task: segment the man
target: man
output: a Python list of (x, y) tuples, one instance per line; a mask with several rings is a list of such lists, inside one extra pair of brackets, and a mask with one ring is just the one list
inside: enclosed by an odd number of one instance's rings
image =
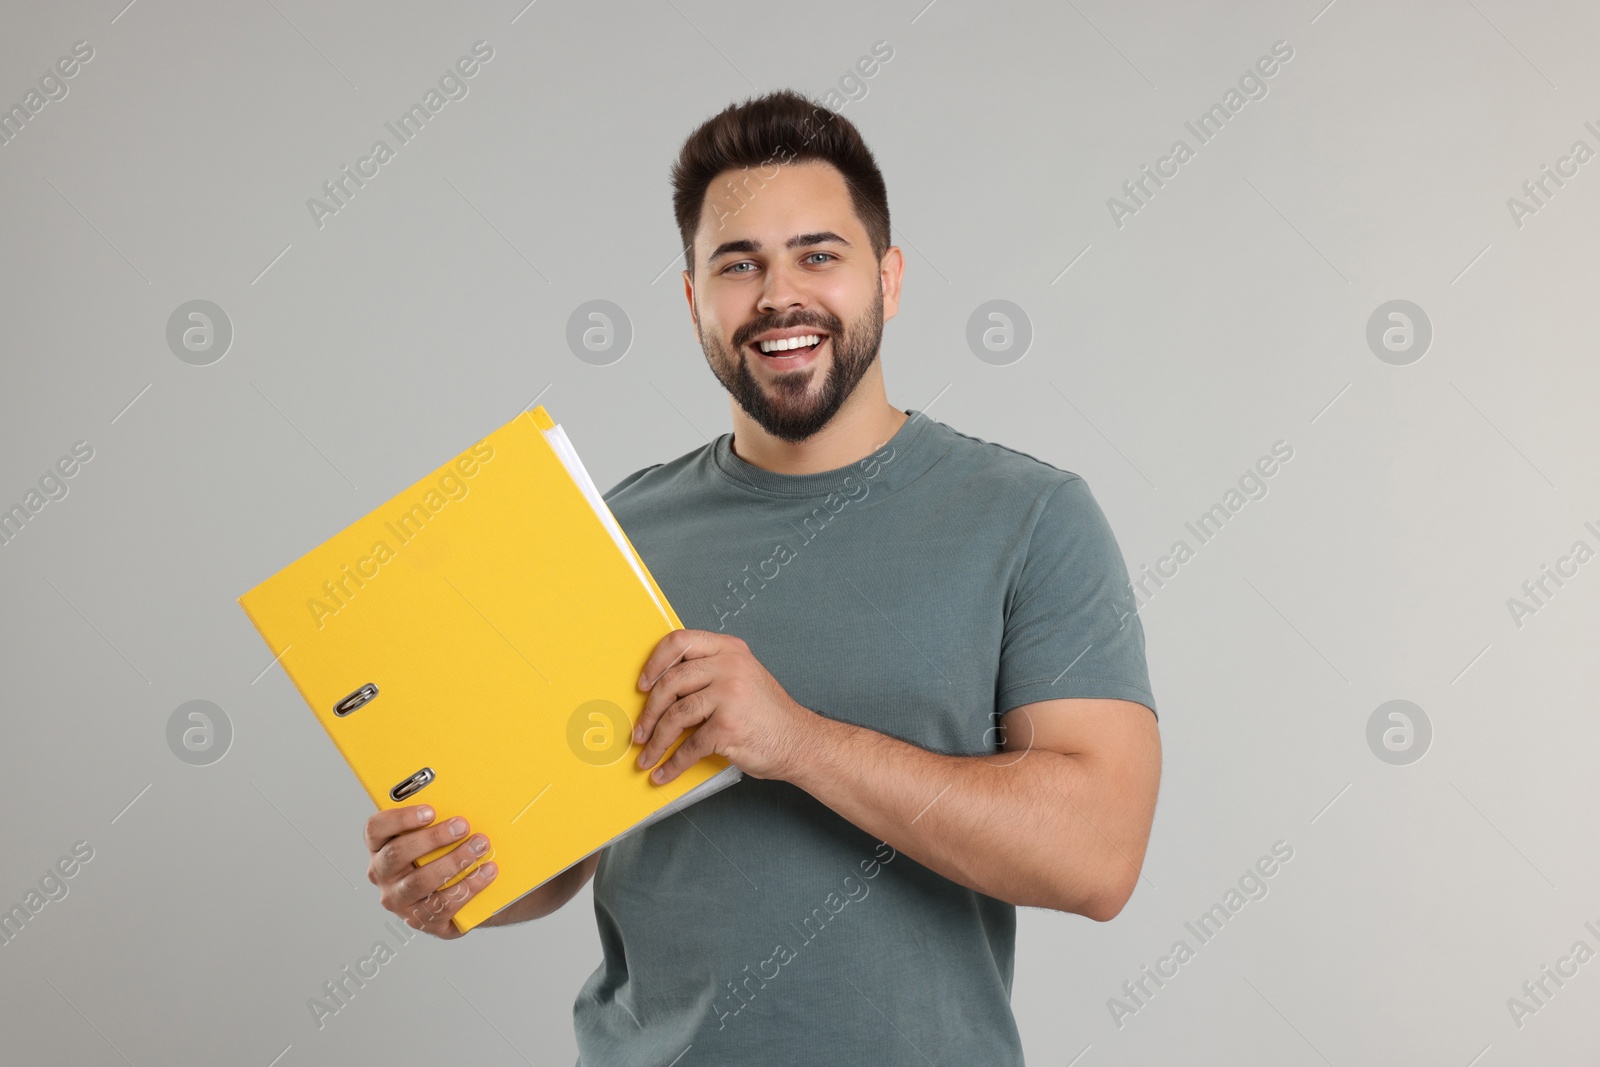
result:
[[(580, 1064), (1022, 1064), (1011, 1004), (1016, 905), (1051, 908), (1105, 921), (1119, 913), (1139, 877), (1157, 792), (1161, 755), (1139, 621), (1116, 540), (1084, 481), (1072, 473), (887, 403), (878, 354), (884, 320), (897, 313), (904, 259), (890, 241), (884, 179), (852, 123), (781, 91), (724, 110), (687, 138), (673, 172), (677, 221), (688, 251), (684, 287), (696, 336), (730, 399), (734, 430), (704, 447), (629, 475), (604, 497), (687, 627), (664, 638), (642, 668), (639, 765), (663, 783), (714, 751), (745, 772), (740, 782), (591, 856), (484, 924), (516, 923), (555, 911), (591, 878), (604, 958), (574, 1003)], [(438, 887), (474, 861), (476, 836), (419, 870), (413, 859), (463, 836), (414, 807), (373, 815), (366, 834), (384, 905), (438, 936), (455, 936), (448, 917), (494, 875), (479, 871), (443, 894)]]

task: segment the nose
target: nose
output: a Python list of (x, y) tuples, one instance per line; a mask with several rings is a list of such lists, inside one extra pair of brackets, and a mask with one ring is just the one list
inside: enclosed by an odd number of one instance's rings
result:
[(782, 263), (774, 263), (769, 267), (757, 309), (767, 314), (806, 306), (807, 295), (798, 270)]

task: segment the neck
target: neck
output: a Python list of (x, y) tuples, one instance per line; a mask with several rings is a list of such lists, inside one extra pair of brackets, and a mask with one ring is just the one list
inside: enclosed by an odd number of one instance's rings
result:
[(730, 399), (734, 428), (731, 446), (735, 455), (756, 467), (776, 473), (800, 475), (823, 472), (847, 466), (879, 450), (910, 417), (887, 402), (879, 363), (874, 364), (830, 421), (812, 437), (800, 442), (789, 442), (768, 433)]

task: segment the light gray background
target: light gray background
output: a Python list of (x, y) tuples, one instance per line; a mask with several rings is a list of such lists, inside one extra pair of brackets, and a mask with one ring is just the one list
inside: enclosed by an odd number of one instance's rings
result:
[[(666, 168), (691, 127), (734, 100), (785, 85), (820, 98), (880, 39), (895, 53), (845, 107), (883, 166), (908, 273), (883, 354), (890, 399), (1085, 476), (1137, 576), (1280, 438), (1295, 456), (1143, 609), (1166, 768), (1143, 883), (1109, 925), (1035, 909), (1021, 913), (1014, 1002), (1031, 1064), (1568, 1064), (1594, 1059), (1600, 962), (1590, 962), (1519, 1029), (1505, 1002), (1600, 922), (1595, 836), (1600, 562), (1590, 562), (1519, 629), (1505, 602), (1600, 522), (1594, 310), (1600, 160), (1592, 161), (1519, 228), (1505, 202), (1600, 122), (1596, 7), (1576, 1), (989, 4), (958, 0), (761, 6), (681, 0), (317, 4), (304, 0), (6, 3), (0, 26), (0, 103), (16, 102), (80, 38), (96, 55), (0, 154), (4, 387), (0, 405), (0, 505), (10, 507), (79, 439), (95, 456), (0, 554), (4, 680), (0, 906), (11, 907), (80, 839), (96, 854), (0, 955), (0, 1015), (16, 1062), (94, 1064), (572, 1063), (571, 999), (599, 957), (588, 889), (554, 918), (445, 943), (418, 938), (319, 1031), (306, 1002), (385, 932), (359, 831), (372, 806), (234, 601), (239, 594), (539, 398), (564, 425), (602, 487), (726, 432), (729, 408), (689, 331)], [(1281, 38), (1295, 57), (1149, 204), (1117, 228), (1106, 203)], [(495, 58), (321, 230), (305, 204), (480, 39)], [(1280, 839), (1295, 857), (1120, 1030), (1106, 1004)], [(225, 358), (197, 368), (167, 348), (167, 317), (193, 298), (216, 302), (235, 329)], [(1023, 307), (1035, 336), (1022, 360), (994, 367), (967, 349), (967, 318), (991, 298)], [(625, 358), (595, 367), (567, 349), (568, 315), (595, 298), (618, 303), (635, 331)], [(192, 767), (167, 748), (168, 717), (195, 698), (224, 708), (235, 734), (222, 761)], [(1366, 345), (1367, 318), (1392, 298), (1424, 308), (1435, 338), (1420, 362), (1391, 366)], [(1367, 747), (1372, 710), (1399, 697), (1423, 707), (1435, 734), (1421, 761), (1393, 767)]]

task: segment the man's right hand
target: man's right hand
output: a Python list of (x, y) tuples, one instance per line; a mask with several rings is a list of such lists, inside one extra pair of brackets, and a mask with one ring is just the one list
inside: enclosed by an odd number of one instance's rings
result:
[[(467, 836), (468, 824), (459, 816), (431, 826), (435, 814), (431, 806), (417, 805), (379, 811), (365, 822), (365, 839), (370, 855), (368, 877), (380, 890), (380, 904), (413, 927), (445, 940), (463, 936), (450, 920), (461, 907), (494, 879), (498, 866), (491, 861), (447, 889), (440, 890), (444, 883), (477, 861), (490, 845), (482, 834)], [(413, 861), (435, 849), (459, 842), (453, 850), (419, 867)]]

